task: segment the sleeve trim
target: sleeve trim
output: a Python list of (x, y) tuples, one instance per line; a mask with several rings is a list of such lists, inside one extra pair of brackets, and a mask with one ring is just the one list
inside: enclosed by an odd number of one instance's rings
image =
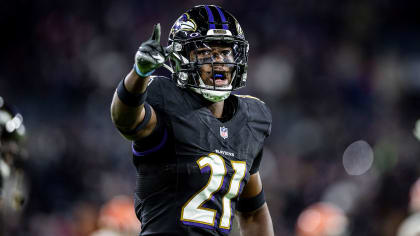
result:
[(132, 144), (132, 151), (134, 156), (142, 157), (150, 154), (155, 152), (159, 150), (164, 146), (166, 142), (168, 137), (167, 131), (165, 128), (163, 137), (160, 143), (156, 146), (148, 150), (140, 152), (136, 150), (135, 151), (134, 142)]

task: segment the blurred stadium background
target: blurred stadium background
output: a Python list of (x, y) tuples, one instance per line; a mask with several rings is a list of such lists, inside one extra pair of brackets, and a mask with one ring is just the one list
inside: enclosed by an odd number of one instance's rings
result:
[(130, 144), (119, 136), (110, 120), (109, 107), (114, 89), (119, 81), (131, 68), (135, 52), (140, 43), (149, 37), (154, 23), (161, 22), (163, 45), (175, 18), (194, 5), (211, 3), (221, 5), (237, 17), (250, 43), (248, 87), (238, 92), (259, 97), (269, 105), (273, 114), (273, 131), (267, 142), (261, 170), (267, 198), (277, 235), (319, 236), (323, 235), (392, 236), (415, 236), (414, 228), (420, 226), (420, 183), (414, 184), (420, 176), (420, 122), (416, 123), (420, 116), (420, 5), (418, 1), (362, 0), (248, 1), (122, 1), (100, 0), (96, 1), (8, 0), (0, 2), (1, 47), (0, 62), (0, 96), (20, 109), (27, 131), (28, 172), (31, 187), (30, 198), (19, 224), (9, 219), (6, 235), (66, 236), (89, 235), (103, 227), (103, 207), (117, 195), (132, 196), (136, 170), (131, 166)]

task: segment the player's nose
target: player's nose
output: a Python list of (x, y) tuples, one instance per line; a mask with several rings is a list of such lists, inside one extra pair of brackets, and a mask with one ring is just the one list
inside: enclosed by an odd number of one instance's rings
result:
[(224, 58), (221, 54), (217, 52), (213, 52), (212, 57), (213, 60), (217, 62), (223, 62)]

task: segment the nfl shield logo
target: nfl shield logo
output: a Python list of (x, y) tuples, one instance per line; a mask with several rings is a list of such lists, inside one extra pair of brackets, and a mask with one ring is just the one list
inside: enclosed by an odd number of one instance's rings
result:
[(220, 136), (225, 139), (228, 138), (228, 128), (224, 127), (220, 127)]

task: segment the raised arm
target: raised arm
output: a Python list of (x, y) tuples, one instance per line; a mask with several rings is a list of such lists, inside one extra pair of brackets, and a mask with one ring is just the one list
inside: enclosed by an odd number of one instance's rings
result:
[(264, 236), (274, 236), (274, 232), (271, 218), (268, 207), (265, 201), (262, 187), (262, 183), (260, 177), (259, 172), (254, 173), (256, 174), (251, 175), (250, 180), (244, 188), (239, 201), (237, 214), (240, 228), (241, 236), (251, 236), (255, 235)]
[(160, 36), (161, 32), (159, 23), (154, 28), (151, 38), (145, 42), (142, 43), (135, 56), (134, 69), (130, 71), (128, 75), (122, 80), (114, 94), (111, 106), (111, 116), (113, 122), (122, 135), (128, 139), (133, 140), (139, 139), (147, 136), (152, 132), (156, 125), (157, 121), (156, 114), (151, 106), (145, 107), (144, 101), (145, 101), (147, 94), (147, 86), (150, 80), (149, 76), (153, 73), (155, 69), (163, 65), (165, 61), (165, 53), (160, 43)]

